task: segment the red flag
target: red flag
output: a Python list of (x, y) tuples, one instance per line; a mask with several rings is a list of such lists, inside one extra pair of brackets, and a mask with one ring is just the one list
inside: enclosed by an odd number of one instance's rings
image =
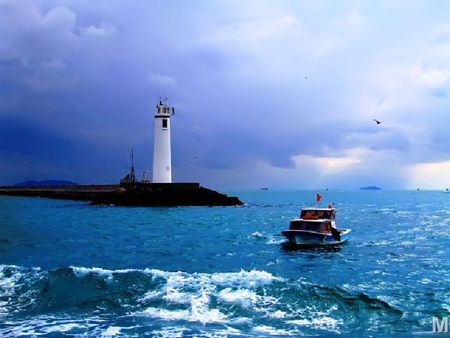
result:
[(321, 200), (322, 196), (318, 193), (316, 195), (316, 201), (319, 202)]

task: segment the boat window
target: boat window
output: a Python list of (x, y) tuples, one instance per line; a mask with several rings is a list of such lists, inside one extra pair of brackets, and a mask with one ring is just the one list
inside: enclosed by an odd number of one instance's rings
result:
[(335, 219), (335, 214), (333, 210), (329, 210), (331, 211), (325, 211), (324, 213), (324, 217), (322, 218), (329, 219)]
[(313, 220), (311, 219), (335, 219), (335, 211), (333, 210), (302, 210), (300, 216), (300, 218)]
[(314, 210), (304, 210), (306, 211), (302, 211), (301, 217), (305, 219), (318, 219), (318, 216), (316, 211)]
[(299, 230), (306, 230), (315, 231), (319, 230), (320, 223), (312, 222), (300, 222), (297, 227), (298, 227)]

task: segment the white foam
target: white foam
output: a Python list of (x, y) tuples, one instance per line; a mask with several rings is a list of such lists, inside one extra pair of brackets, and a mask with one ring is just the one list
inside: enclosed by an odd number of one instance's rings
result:
[(154, 318), (160, 318), (166, 320), (186, 320), (190, 317), (190, 313), (189, 310), (169, 310), (158, 308), (150, 307), (145, 310), (144, 309), (144, 314)]
[(285, 318), (287, 314), (286, 313), (286, 312), (280, 310), (276, 310), (276, 311), (268, 313), (268, 316), (272, 318), (276, 318), (278, 319)]
[(203, 324), (210, 323), (224, 323), (227, 321), (227, 317), (218, 310), (216, 309), (209, 310), (209, 309), (201, 305), (199, 306), (194, 304), (192, 309), (180, 310), (170, 310), (158, 308), (150, 307), (144, 310), (143, 314), (147, 315), (151, 317), (156, 318), (167, 320), (183, 320), (193, 322), (199, 322)]
[(190, 321), (197, 321), (203, 324), (208, 323), (221, 323), (226, 322), (227, 316), (222, 313), (217, 309), (209, 309), (209, 294), (205, 291), (201, 296), (197, 298), (193, 298), (191, 304), (191, 314)]
[[(23, 269), (19, 267), (14, 265), (0, 265), (0, 289), (4, 292), (8, 292), (15, 288), (20, 278), (24, 276), (24, 274), (21, 270)], [(14, 269), (14, 271), (12, 272), (10, 277), (6, 277), (4, 271), (8, 269)]]
[[(284, 318), (285, 314), (271, 307), (278, 302), (276, 298), (262, 294), (259, 288), (277, 281), (285, 281), (268, 272), (257, 270), (220, 273), (201, 273), (171, 272), (154, 269), (139, 270), (135, 269), (112, 270), (95, 267), (76, 267), (72, 266), (71, 269), (76, 276), (81, 277), (92, 275), (100, 276), (106, 280), (112, 280), (116, 274), (135, 272), (142, 273), (153, 279), (157, 279), (156, 288), (152, 287), (139, 301), (145, 306), (148, 302), (145, 310), (135, 314), (140, 314), (169, 321), (181, 321), (198, 322), (203, 324), (214, 323), (233, 325), (243, 323), (251, 323), (251, 319), (230, 314), (230, 319), (220, 307), (220, 303), (237, 304), (245, 308), (249, 308), (271, 318)], [(13, 332), (21, 334), (25, 332), (30, 335), (42, 333), (61, 332), (70, 332), (76, 328), (87, 328), (94, 324), (97, 336), (109, 337), (123, 335), (122, 328), (115, 326), (98, 326), (98, 323), (92, 324), (59, 318), (49, 321), (45, 318), (44, 322), (40, 323), (27, 321), (27, 325), (22, 325), (20, 330)], [(32, 278), (41, 278), (46, 271), (36, 274), (29, 269), (17, 268), (17, 271), (12, 271), (11, 277), (7, 277), (5, 267), (0, 265), (0, 297), (10, 290), (14, 290), (24, 273), (28, 282), (28, 274), (31, 274)], [(229, 335), (240, 335), (239, 330), (230, 327), (226, 330)], [(155, 305), (154, 300), (158, 302), (169, 303), (169, 307), (163, 305)], [(9, 306), (3, 302), (0, 306), (0, 316), (2, 313), (2, 306)], [(182, 336), (184, 331), (180, 331)]]
[(247, 318), (236, 318), (230, 319), (218, 309), (210, 307), (210, 301), (215, 296), (218, 302), (236, 304), (246, 308), (252, 307), (257, 312), (270, 313), (271, 309), (266, 308), (278, 302), (276, 298), (264, 295), (257, 295), (255, 289), (281, 279), (274, 276), (268, 272), (255, 270), (229, 273), (214, 273), (210, 274), (204, 273), (168, 272), (155, 269), (147, 269), (143, 272), (155, 279), (161, 279), (165, 281), (157, 291), (153, 290), (145, 294), (139, 301), (145, 303), (160, 299), (172, 304), (183, 305), (181, 309), (167, 309), (150, 306), (144, 311), (145, 315), (166, 320), (177, 320), (194, 321), (204, 323), (227, 323), (248, 322)]
[[(24, 283), (28, 282), (30, 278), (41, 278), (40, 268), (22, 268), (15, 265), (0, 265), (0, 297), (4, 299), (10, 299), (13, 295), (15, 293), (15, 289), (21, 285), (20, 283), (22, 278)], [(31, 303), (35, 301), (34, 297), (32, 296), (33, 290), (29, 290), (21, 294), (21, 299), (28, 299), (28, 302)], [(0, 302), (0, 316), (6, 315), (10, 310), (7, 309), (8, 304), (8, 300)], [(9, 277), (4, 276), (7, 270), (12, 270), (8, 272)]]
[(161, 278), (167, 280), (167, 284), (173, 287), (187, 285), (202, 285), (213, 284), (217, 286), (236, 286), (252, 288), (272, 283), (274, 281), (283, 281), (284, 279), (275, 276), (265, 271), (253, 270), (249, 271), (241, 270), (240, 272), (226, 273), (215, 273), (211, 274), (203, 273), (195, 273), (191, 274), (183, 272), (170, 272), (153, 269), (145, 269), (144, 272), (150, 275), (154, 278)]
[(72, 330), (75, 328), (84, 328), (84, 325), (82, 325), (78, 323), (64, 323), (62, 324), (54, 325), (43, 328), (43, 331), (46, 333), (61, 332), (67, 332)]
[(265, 237), (262, 233), (255, 231), (257, 232), (252, 233), (251, 236), (259, 238)]
[[(75, 329), (84, 330), (93, 328), (99, 325), (102, 321), (95, 317), (81, 320), (75, 320), (44, 315), (36, 317), (30, 320), (14, 320), (14, 322), (3, 322), (7, 327), (8, 334), (14, 336), (38, 336), (59, 333), (69, 332)], [(2, 332), (0, 329), (0, 336)]]
[(148, 301), (162, 297), (163, 297), (164, 293), (164, 291), (162, 290), (158, 290), (154, 291), (149, 291), (146, 293), (145, 293), (143, 297), (138, 300), (140, 302), (144, 303)]
[[(246, 337), (245, 336), (240, 330), (229, 326), (226, 326), (226, 329), (215, 329), (211, 330), (211, 329), (206, 330), (202, 330), (194, 337), (215, 338), (224, 338), (232, 336)], [(185, 335), (188, 336), (190, 335)]]
[(112, 337), (117, 335), (120, 334), (121, 328), (122, 327), (111, 326), (107, 328), (102, 334), (103, 337)]
[(381, 241), (373, 242), (375, 241), (364, 242), (360, 245), (363, 246), (389, 246), (393, 244), (393, 242), (388, 240), (379, 240)]
[(227, 335), (242, 335), (241, 331), (238, 329), (228, 326), (226, 326), (226, 330), (224, 330), (224, 333)]
[(72, 266), (70, 267), (74, 273), (77, 277), (83, 277), (89, 274), (97, 274), (103, 276), (107, 278), (112, 278), (112, 274), (113, 272), (114, 271), (105, 269), (94, 267), (90, 268), (82, 267), (74, 267)]
[(178, 289), (175, 287), (171, 286), (167, 286), (165, 294), (162, 298), (169, 302), (175, 303), (186, 304), (191, 302), (191, 297), (189, 294), (182, 292)]
[(425, 284), (429, 284), (433, 283), (433, 281), (427, 278), (422, 278), (420, 282), (420, 283)]
[(108, 278), (106, 279), (111, 279), (113, 278), (113, 274), (121, 274), (138, 271), (140, 270), (132, 269), (126, 269), (112, 270), (95, 267), (88, 268), (86, 267), (78, 267), (70, 266), (74, 273), (77, 277), (83, 277), (89, 274), (96, 274)]
[(296, 325), (301, 326), (311, 327), (317, 329), (325, 330), (329, 331), (338, 332), (338, 327), (343, 324), (343, 320), (338, 320), (331, 317), (326, 316), (322, 316), (318, 313), (319, 316), (311, 319), (301, 319), (291, 320), (287, 321), (287, 323)]
[(278, 329), (268, 326), (264, 325), (260, 325), (253, 328), (253, 332), (254, 331), (258, 333), (272, 335), (281, 335), (290, 336), (294, 335), (294, 332), (286, 331), (288, 330)]
[(242, 270), (237, 273), (215, 273), (211, 275), (212, 282), (218, 285), (224, 286), (233, 285), (250, 288), (254, 288), (260, 286), (269, 284), (275, 281), (281, 281), (284, 279), (276, 277), (269, 273), (265, 271), (252, 270), (247, 272), (247, 271)]
[(185, 336), (184, 333), (187, 329), (186, 328), (172, 327), (165, 327), (159, 330), (156, 330), (152, 332), (152, 336), (158, 337), (161, 338), (181, 338)]
[[(189, 308), (181, 310), (169, 310), (151, 307), (147, 308), (144, 313), (153, 317), (161, 318), (167, 320), (182, 320), (200, 322), (204, 324), (211, 323), (226, 322), (228, 318), (217, 309), (210, 309), (209, 305), (211, 296), (216, 293), (216, 287), (203, 281), (192, 291), (187, 292), (182, 290), (186, 287), (195, 287), (196, 285), (192, 283), (191, 276), (176, 274), (169, 278), (165, 287), (165, 293), (161, 298), (173, 303), (189, 304)], [(185, 284), (187, 278), (189, 285)]]
[(257, 302), (259, 297), (255, 292), (245, 289), (233, 290), (230, 288), (226, 288), (219, 292), (218, 297), (219, 300), (229, 303), (233, 303), (238, 304), (246, 308), (253, 306)]
[(269, 239), (266, 243), (266, 244), (271, 245), (278, 245), (286, 241), (285, 239), (279, 239), (273, 238), (269, 238)]
[(5, 293), (10, 290), (14, 288), (16, 285), (16, 283), (20, 277), (19, 275), (15, 273), (11, 276), (9, 277), (5, 277), (3, 273), (0, 273), (0, 290), (1, 290)]

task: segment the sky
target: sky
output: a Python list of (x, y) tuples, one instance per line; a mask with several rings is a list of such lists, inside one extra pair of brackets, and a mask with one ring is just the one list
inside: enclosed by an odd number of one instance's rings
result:
[(450, 186), (450, 2), (445, 0), (353, 1), (266, 1), (262, 0), (228, 1), (46, 0), (0, 0), (0, 185), (13, 184), (24, 180), (66, 179), (81, 183), (115, 183), (129, 171), (131, 147), (135, 154), (135, 165), (138, 175), (152, 167), (154, 113), (159, 97), (167, 96), (176, 113), (171, 122), (173, 177), (176, 182), (199, 182), (208, 187), (230, 189), (269, 187), (283, 189), (354, 188), (373, 184), (388, 189), (442, 189)]

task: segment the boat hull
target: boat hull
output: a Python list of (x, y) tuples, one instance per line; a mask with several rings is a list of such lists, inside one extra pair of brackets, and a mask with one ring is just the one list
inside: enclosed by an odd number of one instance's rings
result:
[(344, 242), (349, 239), (350, 235), (351, 229), (345, 229), (340, 231), (340, 239), (335, 239), (331, 233), (322, 233), (310, 231), (298, 230), (288, 230), (282, 231), (282, 235), (286, 237), (290, 243), (295, 245), (310, 246), (320, 246), (335, 245), (340, 244)]

